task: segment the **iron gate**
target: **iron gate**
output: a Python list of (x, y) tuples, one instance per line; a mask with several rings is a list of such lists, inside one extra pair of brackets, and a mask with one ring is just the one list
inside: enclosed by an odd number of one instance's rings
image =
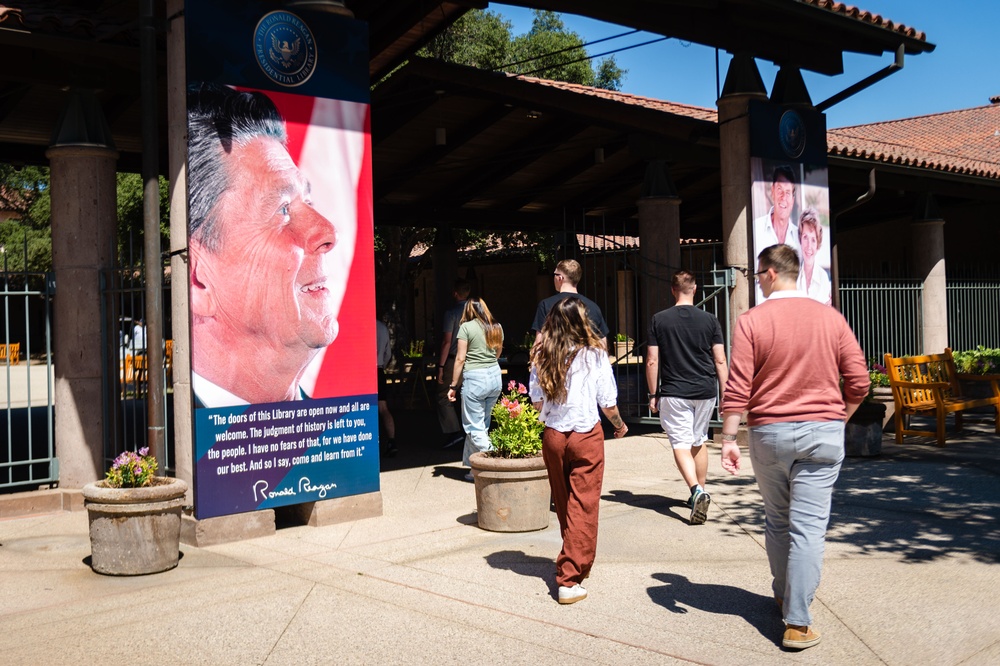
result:
[[(58, 461), (55, 454), (53, 420), (53, 390), (54, 382), (51, 347), (51, 300), (54, 289), (53, 273), (10, 272), (8, 268), (6, 249), (0, 246), (4, 271), (0, 273), (3, 325), (0, 347), (0, 427), (6, 436), (6, 444), (0, 457), (0, 490), (29, 490), (56, 483), (58, 479)], [(27, 266), (27, 247), (23, 264)]]

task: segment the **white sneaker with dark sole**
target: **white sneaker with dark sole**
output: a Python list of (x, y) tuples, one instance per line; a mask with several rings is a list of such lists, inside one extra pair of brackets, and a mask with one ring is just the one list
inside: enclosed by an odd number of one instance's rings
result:
[(558, 592), (558, 602), (561, 604), (572, 604), (587, 598), (587, 592), (581, 585), (577, 584), (575, 586), (569, 587), (560, 586)]
[(701, 492), (696, 492), (690, 517), (690, 524), (694, 525), (705, 524), (708, 512), (711, 502), (711, 496), (707, 493), (703, 491)]

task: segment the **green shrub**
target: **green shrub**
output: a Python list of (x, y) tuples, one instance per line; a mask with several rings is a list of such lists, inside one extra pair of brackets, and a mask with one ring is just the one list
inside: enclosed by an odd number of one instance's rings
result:
[(953, 352), (954, 361), (958, 372), (964, 374), (975, 374), (979, 375), (990, 374), (1000, 374), (1000, 349), (988, 349), (981, 345), (974, 350)]

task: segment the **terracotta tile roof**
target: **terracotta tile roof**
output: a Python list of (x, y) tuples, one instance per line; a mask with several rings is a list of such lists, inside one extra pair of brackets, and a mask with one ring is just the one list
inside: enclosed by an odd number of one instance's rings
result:
[(1000, 179), (1000, 104), (992, 105), (897, 120), (827, 130), (827, 138), (829, 154), (987, 178)]
[(862, 22), (869, 23), (920, 41), (926, 41), (926, 36), (924, 32), (894, 21), (885, 18), (878, 14), (864, 10), (854, 6), (832, 0), (799, 0), (804, 4), (815, 6), (832, 12), (850, 17)]
[(677, 103), (615, 91), (559, 81), (555, 81), (520, 75), (508, 74), (512, 78), (539, 85), (564, 90), (578, 94), (599, 98), (622, 104), (641, 107), (653, 110), (710, 122), (717, 122), (717, 110), (698, 106)]
[[(1000, 180), (1000, 96), (991, 99), (992, 105), (930, 115), (829, 130), (827, 136), (829, 154), (995, 179)], [(712, 109), (575, 84), (516, 75), (519, 80), (614, 102), (709, 122), (717, 122), (717, 112)]]

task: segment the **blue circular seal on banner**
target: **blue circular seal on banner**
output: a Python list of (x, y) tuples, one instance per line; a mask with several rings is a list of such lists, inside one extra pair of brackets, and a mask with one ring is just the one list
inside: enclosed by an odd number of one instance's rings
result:
[(778, 130), (780, 143), (783, 150), (790, 158), (797, 158), (803, 154), (806, 144), (806, 132), (803, 120), (799, 114), (794, 110), (787, 110), (781, 116)]
[(317, 62), (317, 49), (313, 35), (306, 23), (297, 16), (288, 11), (278, 10), (266, 14), (258, 23), (254, 32), (254, 51), (258, 64), (267, 77), (277, 84), (288, 87), (300, 86), (309, 79), (315, 70)]

